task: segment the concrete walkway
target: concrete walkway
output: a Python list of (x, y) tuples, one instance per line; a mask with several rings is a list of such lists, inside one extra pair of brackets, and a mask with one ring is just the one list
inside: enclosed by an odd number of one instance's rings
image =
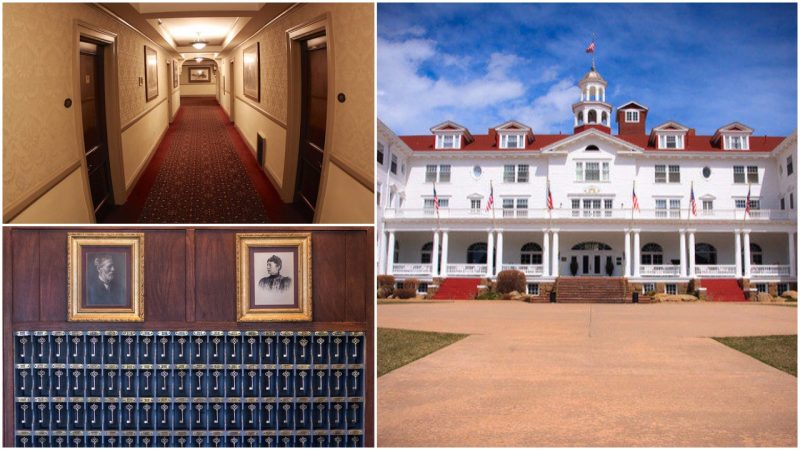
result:
[(473, 335), (378, 379), (378, 446), (797, 446), (797, 379), (707, 337), (797, 333), (797, 308), (752, 304), (729, 304), (709, 303), (632, 305), (528, 304), (515, 302), (473, 301), (439, 304), (379, 305), (379, 327), (465, 333)]

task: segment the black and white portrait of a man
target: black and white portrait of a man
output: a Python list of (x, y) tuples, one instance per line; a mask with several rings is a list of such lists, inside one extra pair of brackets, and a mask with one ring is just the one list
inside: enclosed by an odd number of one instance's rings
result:
[(254, 267), (259, 276), (254, 298), (254, 304), (263, 306), (284, 305), (291, 305), (295, 303), (293, 281), (292, 277), (295, 265), (295, 254), (291, 252), (255, 252), (254, 257)]
[(124, 260), (120, 255), (105, 253), (89, 253), (87, 257), (86, 277), (87, 289), (86, 306), (93, 307), (109, 307), (126, 306), (128, 302), (126, 298)]

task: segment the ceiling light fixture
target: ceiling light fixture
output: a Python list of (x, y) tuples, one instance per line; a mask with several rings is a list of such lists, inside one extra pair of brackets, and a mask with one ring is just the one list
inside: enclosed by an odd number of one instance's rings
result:
[(192, 45), (194, 48), (199, 50), (205, 48), (207, 44), (207, 42), (203, 41), (200, 40), (200, 34), (198, 31), (197, 35), (197, 39), (196, 40)]
[(199, 63), (203, 61), (203, 58), (201, 57), (197, 57), (196, 56), (195, 61)]

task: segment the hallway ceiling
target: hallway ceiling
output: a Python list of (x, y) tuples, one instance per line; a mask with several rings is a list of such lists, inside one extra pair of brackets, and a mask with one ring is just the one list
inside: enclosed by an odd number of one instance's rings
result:
[[(161, 45), (181, 54), (184, 59), (191, 59), (197, 56), (214, 58), (224, 51), (234, 48), (288, 8), (293, 6), (289, 3), (103, 3), (102, 6), (115, 14)], [(198, 33), (207, 46), (199, 50), (191, 46), (198, 39)]]

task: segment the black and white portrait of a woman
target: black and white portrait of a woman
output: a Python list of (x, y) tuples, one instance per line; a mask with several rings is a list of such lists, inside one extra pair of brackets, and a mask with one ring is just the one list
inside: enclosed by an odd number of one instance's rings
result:
[(292, 278), (295, 266), (295, 253), (291, 252), (257, 252), (253, 255), (254, 259), (254, 267), (258, 280), (255, 291), (254, 302), (256, 306), (291, 305), (296, 303)]

